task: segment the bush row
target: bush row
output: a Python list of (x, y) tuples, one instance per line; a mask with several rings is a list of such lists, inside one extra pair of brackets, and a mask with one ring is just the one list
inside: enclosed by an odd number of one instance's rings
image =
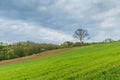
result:
[(58, 49), (63, 48), (67, 48), (79, 46), (87, 45), (89, 44), (82, 44), (78, 42), (75, 43), (71, 42), (68, 41), (63, 43), (64, 44), (59, 45), (55, 44), (50, 44), (40, 43), (36, 43), (29, 41), (25, 41), (27, 42), (20, 42), (9, 45), (0, 45), (0, 60), (4, 60), (16, 58), (26, 56), (35, 54), (45, 51)]

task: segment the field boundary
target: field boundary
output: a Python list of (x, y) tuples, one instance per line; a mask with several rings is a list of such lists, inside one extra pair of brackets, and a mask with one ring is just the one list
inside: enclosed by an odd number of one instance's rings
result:
[(37, 59), (50, 56), (57, 54), (59, 54), (63, 52), (66, 52), (77, 48), (66, 48), (68, 49), (57, 50), (49, 52), (47, 52), (49, 51), (45, 52), (31, 56), (23, 58), (15, 59), (3, 61), (0, 62), (0, 66), (9, 65), (9, 64), (13, 64), (21, 62), (29, 61), (30, 60)]

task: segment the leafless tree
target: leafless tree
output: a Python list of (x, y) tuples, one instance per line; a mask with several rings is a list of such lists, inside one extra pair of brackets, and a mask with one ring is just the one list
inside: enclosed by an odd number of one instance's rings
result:
[(110, 42), (115, 41), (110, 38), (108, 38), (103, 41), (104, 42)]
[(83, 29), (77, 29), (74, 33), (73, 37), (79, 40), (81, 44), (82, 42), (83, 44), (85, 37), (86, 39), (89, 35), (88, 31)]

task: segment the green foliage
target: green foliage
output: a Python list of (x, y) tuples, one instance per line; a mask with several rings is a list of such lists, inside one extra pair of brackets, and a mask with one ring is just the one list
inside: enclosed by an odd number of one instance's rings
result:
[(3, 60), (16, 58), (30, 55), (36, 54), (44, 51), (57, 49), (60, 47), (58, 45), (54, 44), (44, 44), (36, 43), (28, 41), (26, 42), (20, 42), (5, 46), (0, 46), (0, 60)]
[(6, 46), (1, 45), (0, 48), (0, 60), (6, 60), (15, 58), (27, 56), (40, 53), (41, 52), (51, 50), (59, 49), (63, 48), (67, 48), (79, 46), (89, 45), (85, 43), (84, 44), (79, 42), (75, 42), (75, 43), (68, 41), (67, 41), (60, 45), (52, 44), (39, 43), (35, 43), (30, 41), (25, 41), (27, 42), (20, 42), (9, 45), (4, 45)]
[(90, 43), (86, 43), (76, 42), (65, 41), (67, 42), (64, 42), (63, 45), (62, 43), (60, 47), (63, 48), (67, 48), (74, 47), (78, 47), (88, 45), (90, 45)]
[(79, 48), (76, 49), (71, 51), (65, 52), (52, 56), (32, 60), (20, 63), (13, 64), (0, 67), (0, 80), (39, 80), (120, 80), (120, 42), (113, 42), (111, 43), (107, 43), (95, 44)]
[(0, 44), (0, 49), (3, 49), (5, 47), (1, 45)]
[(74, 43), (69, 41), (64, 42), (62, 45), (61, 43), (61, 48), (67, 48), (74, 47)]
[(18, 57), (22, 57), (25, 56), (24, 49), (22, 46), (17, 46), (13, 48), (13, 53), (15, 53)]
[(4, 56), (1, 52), (0, 55), (0, 60), (1, 60), (5, 59), (2, 57)]

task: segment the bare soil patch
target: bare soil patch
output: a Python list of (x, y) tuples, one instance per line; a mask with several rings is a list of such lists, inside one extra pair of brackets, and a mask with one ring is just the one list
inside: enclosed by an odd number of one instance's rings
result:
[(5, 61), (1, 61), (0, 64), (0, 66), (9, 65), (10, 64), (14, 64), (19, 62), (23, 62), (31, 60), (40, 58), (50, 56), (64, 52), (69, 51), (74, 49), (76, 48), (69, 48), (67, 49), (59, 50), (51, 52), (46, 52), (39, 54), (37, 54), (33, 56), (23, 58), (10, 60)]

